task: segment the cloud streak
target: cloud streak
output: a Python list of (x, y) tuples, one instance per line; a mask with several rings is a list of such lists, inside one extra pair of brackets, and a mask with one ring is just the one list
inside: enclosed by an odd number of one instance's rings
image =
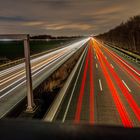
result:
[(74, 29), (83, 30), (87, 30), (91, 28), (91, 26), (87, 24), (50, 24), (52, 25), (47, 25), (46, 30), (57, 30), (70, 29)]

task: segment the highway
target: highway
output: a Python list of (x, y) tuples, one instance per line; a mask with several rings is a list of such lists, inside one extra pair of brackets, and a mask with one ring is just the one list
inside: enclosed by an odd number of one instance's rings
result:
[[(101, 41), (91, 37), (76, 42), (65, 47), (54, 51), (31, 60), (32, 72), (33, 85), (33, 89), (35, 88), (50, 75), (60, 66), (74, 54), (79, 49), (84, 46), (85, 48), (82, 54), (72, 72), (73, 76), (68, 76), (71, 78), (66, 85), (68, 85), (68, 88), (65, 88), (65, 94), (63, 87), (62, 89), (63, 93), (61, 98), (61, 90), (44, 118), (45, 121), (63, 122), (70, 123), (72, 122), (77, 124), (82, 123), (86, 123), (102, 125), (112, 125), (128, 127), (139, 127), (140, 125), (140, 66), (124, 58), (108, 46), (102, 43)], [(25, 67), (24, 63), (22, 63), (7, 69), (0, 72), (0, 118), (4, 116), (7, 112), (22, 100), (26, 95), (26, 90)]]
[[(82, 123), (86, 123), (102, 125), (113, 125), (128, 127), (139, 127), (140, 125), (140, 67), (134, 65), (136, 64), (130, 65), (133, 63), (127, 61), (115, 52), (114, 52), (108, 47), (103, 44), (97, 39), (91, 38), (88, 44), (84, 54), (75, 73), (75, 75), (70, 84), (61, 103), (57, 112), (53, 112), (49, 111), (44, 118), (45, 121), (64, 122), (70, 123), (72, 122), (77, 124)], [(56, 107), (52, 105), (52, 109)], [(56, 114), (49, 115), (53, 113)], [(52, 118), (49, 117), (52, 116)]]
[[(2, 117), (13, 107), (19, 102), (26, 96), (26, 82), (25, 69), (25, 65), (26, 64), (22, 63), (15, 66), (9, 68), (0, 72), (0, 117)], [(86, 38), (73, 43), (67, 46), (54, 51), (39, 57), (32, 59), (31, 62), (32, 75), (33, 83), (33, 90), (50, 75), (58, 68), (67, 60), (78, 50), (82, 47), (83, 47), (85, 43), (90, 39), (88, 38)]]

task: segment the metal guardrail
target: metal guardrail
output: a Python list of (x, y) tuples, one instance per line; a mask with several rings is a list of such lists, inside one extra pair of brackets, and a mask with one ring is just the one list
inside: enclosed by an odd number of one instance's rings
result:
[(126, 57), (134, 61), (135, 61), (135, 62), (140, 64), (140, 56), (129, 51), (125, 50), (121, 48), (118, 48), (118, 47), (114, 45), (109, 42), (104, 42), (104, 44), (105, 44), (120, 52)]

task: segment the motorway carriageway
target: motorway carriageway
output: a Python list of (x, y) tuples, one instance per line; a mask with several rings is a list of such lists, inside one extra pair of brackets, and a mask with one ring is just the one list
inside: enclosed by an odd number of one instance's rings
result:
[[(22, 63), (15, 66), (14, 66), (2, 71), (0, 71), (0, 118), (4, 116), (8, 111), (25, 97), (26, 93), (26, 82), (25, 69), (25, 65), (26, 64)], [(53, 51), (49, 53), (33, 59), (31, 61), (32, 76), (33, 82), (33, 89), (43, 82), (49, 75), (58, 68), (78, 50), (86, 44), (89, 39), (90, 38), (85, 38), (87, 39), (82, 39), (77, 41), (57, 50)]]
[(59, 110), (52, 121), (63, 122), (67, 122), (67, 123), (71, 122), (79, 124), (80, 123), (86, 123), (102, 125), (117, 125), (127, 127), (140, 127), (140, 71), (135, 68), (125, 61), (118, 55), (107, 47), (105, 47), (97, 40), (91, 38), (87, 46), (86, 51), (73, 79), (67, 91), (64, 99), (61, 105)]

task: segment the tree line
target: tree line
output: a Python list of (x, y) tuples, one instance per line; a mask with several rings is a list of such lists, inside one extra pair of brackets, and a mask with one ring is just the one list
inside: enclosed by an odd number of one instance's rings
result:
[(82, 36), (58, 36), (44, 35), (37, 35), (35, 36), (31, 36), (30, 39), (50, 39), (52, 40), (55, 39), (53, 40), (58, 39), (69, 39), (80, 38)]
[(98, 35), (97, 38), (101, 39), (101, 40), (110, 42), (111, 43), (116, 45), (117, 47), (122, 48), (126, 50), (130, 51), (137, 54), (140, 54), (140, 15), (132, 17), (127, 21), (128, 22), (122, 23), (118, 26), (116, 28), (112, 29), (109, 31), (105, 33)]

